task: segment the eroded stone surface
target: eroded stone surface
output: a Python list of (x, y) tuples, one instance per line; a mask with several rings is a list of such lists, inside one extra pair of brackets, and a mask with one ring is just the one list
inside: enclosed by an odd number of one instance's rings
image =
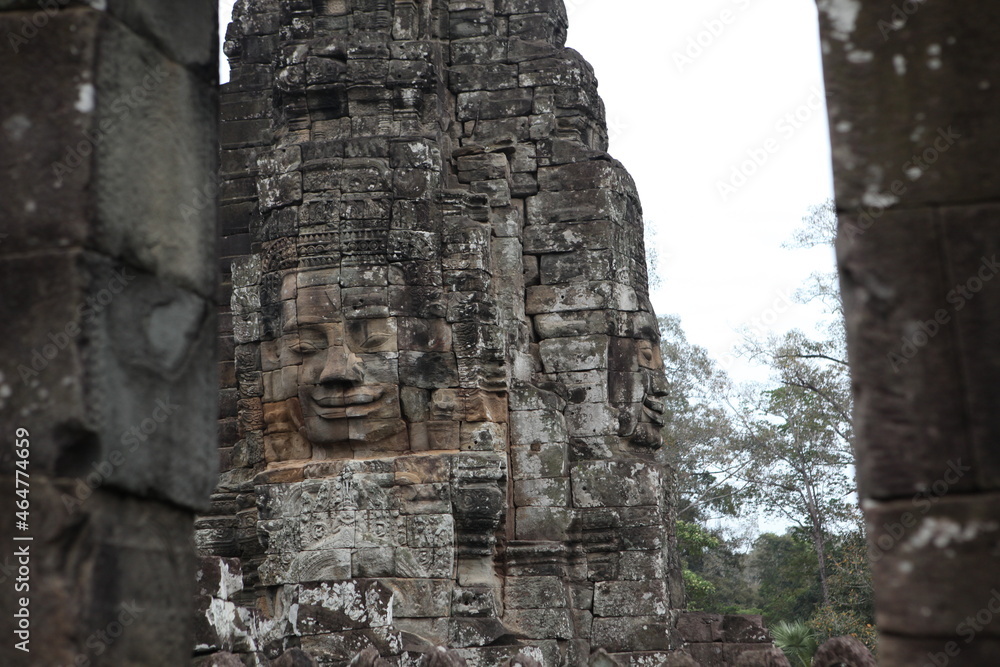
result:
[[(411, 652), (446, 643), (471, 664), (497, 667), (521, 652), (545, 665), (579, 662), (601, 647), (620, 654), (675, 649), (674, 610), (682, 601), (672, 535), (671, 474), (661, 447), (663, 368), (646, 282), (641, 211), (632, 179), (606, 152), (607, 134), (592, 68), (564, 45), (567, 16), (561, 0), (482, 2), (340, 0), (322, 3), (239, 2), (226, 42), (234, 77), (223, 90), (222, 210), (234, 262), (230, 275), (235, 408), (222, 418), (234, 436), (215, 511), (198, 522), (202, 550), (241, 558), (247, 585), (240, 598), (267, 612), (273, 623), (256, 641), (258, 653), (295, 640), (324, 666), (371, 642), (391, 664), (409, 664)], [(362, 612), (363, 604), (302, 604), (307, 590), (367, 590), (372, 581), (390, 594), (384, 613)]]

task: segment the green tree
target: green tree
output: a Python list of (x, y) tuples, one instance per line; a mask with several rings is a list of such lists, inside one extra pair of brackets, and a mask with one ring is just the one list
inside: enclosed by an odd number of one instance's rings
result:
[(849, 520), (853, 512), (851, 495), (856, 488), (849, 470), (853, 460), (824, 407), (822, 399), (810, 391), (788, 385), (761, 393), (762, 402), (745, 420), (744, 449), (739, 455), (747, 460), (745, 479), (748, 486), (748, 498), (766, 515), (784, 520), (808, 536), (815, 553), (823, 603), (829, 603), (827, 543), (834, 527)]
[(808, 540), (801, 538), (793, 528), (782, 535), (763, 533), (756, 541), (749, 557), (751, 570), (759, 585), (758, 593), (762, 603), (762, 613), (769, 627), (783, 620), (792, 621), (810, 618), (818, 607), (821, 599), (816, 557)]
[[(857, 527), (854, 493), (850, 383), (842, 305), (834, 273), (816, 273), (796, 295), (800, 302), (820, 302), (829, 318), (814, 336), (797, 330), (764, 338), (745, 336), (744, 355), (773, 371), (769, 384), (736, 388), (702, 348), (688, 341), (677, 317), (661, 317), (662, 345), (671, 393), (667, 400), (667, 437), (679, 475), (679, 517), (717, 539), (718, 544), (683, 556), (691, 585), (699, 589), (694, 604), (714, 610), (761, 605), (770, 621), (807, 619), (821, 613), (841, 626), (866, 627), (871, 619), (870, 573), (865, 555), (863, 529)], [(749, 557), (725, 538), (724, 531), (705, 528), (715, 518), (737, 520), (752, 513), (763, 514), (780, 520), (791, 529), (785, 536), (761, 536)], [(837, 222), (832, 201), (812, 208), (788, 248), (832, 247)], [(783, 572), (783, 581), (771, 578), (774, 572)], [(770, 563), (766, 570), (759, 567), (763, 558)]]
[(745, 568), (746, 555), (740, 551), (732, 540), (726, 538), (721, 529), (710, 529), (698, 523), (682, 520), (677, 521), (677, 541), (687, 593), (688, 610), (718, 613), (759, 613), (755, 592)]
[(678, 478), (679, 516), (690, 521), (722, 516), (737, 516), (741, 511), (740, 489), (733, 484), (743, 463), (734, 464), (728, 455), (738, 435), (726, 397), (732, 392), (731, 381), (704, 348), (688, 341), (677, 315), (659, 317), (662, 353), (668, 385), (668, 394), (665, 399), (665, 438)]
[(874, 653), (877, 649), (877, 636), (874, 617), (874, 592), (865, 536), (860, 520), (853, 530), (837, 535), (832, 550), (830, 580), (830, 604), (816, 610), (808, 622), (821, 642), (835, 636), (852, 636), (863, 642)]
[[(744, 398), (742, 414), (745, 454), (754, 461), (747, 469), (746, 482), (753, 490), (754, 499), (765, 514), (783, 519), (808, 535), (816, 555), (823, 605), (830, 604), (828, 544), (831, 535), (851, 520), (855, 512), (851, 415), (852, 403), (842, 304), (833, 273), (814, 274), (810, 285), (796, 294), (801, 302), (820, 301), (830, 317), (818, 341), (797, 330), (761, 341), (747, 335), (743, 353), (771, 369), (774, 388), (760, 389)], [(832, 246), (836, 230), (836, 216), (832, 201), (812, 208), (790, 247)]]

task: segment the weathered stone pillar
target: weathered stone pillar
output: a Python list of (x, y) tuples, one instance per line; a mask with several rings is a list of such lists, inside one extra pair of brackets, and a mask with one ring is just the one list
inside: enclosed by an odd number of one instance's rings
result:
[(204, 507), (216, 479), (214, 349), (216, 114), (216, 6), (208, 1), (25, 2), (0, 1), (0, 354), (0, 615), (0, 663), (7, 665), (181, 665), (189, 662), (195, 567), (192, 533), (193, 512)]
[(890, 666), (926, 664), (993, 665), (1000, 650), (1000, 568), (996, 567), (1000, 528), (1000, 413), (996, 408), (996, 380), (1000, 371), (1000, 262), (1000, 173), (997, 168), (1000, 140), (996, 111), (1000, 106), (999, 7), (990, 3), (820, 0), (820, 9), (840, 226), (838, 249), (855, 393), (855, 421), (860, 493), (868, 523), (876, 586), (877, 620), (882, 633), (879, 664)]

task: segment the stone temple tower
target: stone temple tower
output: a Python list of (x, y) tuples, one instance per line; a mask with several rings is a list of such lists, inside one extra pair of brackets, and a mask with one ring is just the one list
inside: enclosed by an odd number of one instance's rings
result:
[(221, 228), (227, 309), (222, 317), (222, 477), (210, 512), (196, 524), (199, 549), (217, 558), (204, 571), (201, 653), (223, 650), (269, 659), (296, 647), (324, 665), (342, 665), (370, 645), (392, 664), (419, 664), (421, 653), (443, 644), (477, 665), (500, 665), (522, 650), (546, 665), (585, 665), (594, 650), (655, 662), (678, 647), (675, 610), (683, 604), (672, 533), (671, 476), (660, 434), (665, 387), (656, 320), (648, 299), (641, 209), (633, 181), (608, 153), (604, 112), (591, 66), (565, 43), (568, 16), (560, 0), (239, 0), (226, 41), (233, 76), (222, 92)]

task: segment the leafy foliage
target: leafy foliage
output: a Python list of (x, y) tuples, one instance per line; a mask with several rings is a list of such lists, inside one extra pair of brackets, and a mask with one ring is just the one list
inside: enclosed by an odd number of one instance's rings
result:
[(775, 645), (785, 653), (791, 663), (799, 667), (810, 667), (813, 657), (819, 646), (817, 639), (809, 625), (799, 622), (780, 621), (771, 628), (771, 632)]
[(692, 611), (705, 611), (711, 606), (716, 593), (716, 588), (712, 583), (688, 569), (683, 569), (683, 577), (687, 602), (687, 608)]
[(728, 454), (737, 436), (725, 397), (731, 390), (729, 378), (709, 356), (705, 349), (688, 341), (677, 316), (659, 317), (662, 356), (665, 364), (669, 393), (665, 400), (665, 436), (678, 475), (679, 515), (686, 519), (698, 518), (703, 520), (709, 516), (736, 516), (741, 508), (738, 498), (739, 490), (730, 483), (734, 472)]
[(769, 627), (782, 620), (808, 619), (820, 603), (821, 597), (816, 557), (809, 542), (796, 535), (794, 530), (781, 535), (766, 533), (758, 538), (749, 557), (751, 567), (759, 583), (758, 594), (761, 600), (762, 613)]

